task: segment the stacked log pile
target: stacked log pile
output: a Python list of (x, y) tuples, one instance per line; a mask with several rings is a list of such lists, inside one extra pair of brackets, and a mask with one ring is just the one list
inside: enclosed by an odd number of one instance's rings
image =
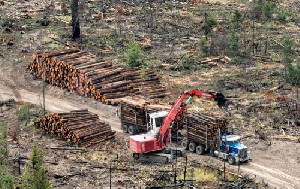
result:
[(110, 62), (105, 61), (94, 56), (86, 52), (81, 51), (77, 49), (66, 49), (62, 50), (38, 51), (32, 56), (33, 61), (28, 65), (28, 69), (37, 77), (43, 79), (52, 85), (60, 87), (79, 94), (86, 97), (90, 97), (100, 101), (106, 104), (118, 104), (120, 98), (127, 96), (135, 96), (139, 95), (149, 99), (160, 98), (164, 97), (168, 94), (165, 86), (160, 83), (160, 78), (153, 69), (131, 68), (123, 68), (119, 65), (114, 65)]
[(99, 117), (95, 114), (92, 113), (87, 110), (76, 110), (71, 112), (63, 113), (54, 113), (42, 116), (35, 122), (35, 126), (44, 130), (47, 134), (56, 135), (74, 144), (76, 144), (82, 147), (87, 147), (101, 142), (110, 139), (114, 137), (115, 132), (111, 130), (111, 127), (107, 124), (99, 120)]
[(208, 57), (203, 59), (198, 62), (198, 64), (206, 64), (212, 66), (218, 66), (219, 63), (224, 64), (226, 64), (230, 62), (232, 60), (229, 57), (225, 56), (224, 57), (218, 56), (219, 57), (214, 57), (208, 58)]
[(268, 55), (254, 55), (253, 58), (254, 59), (259, 61), (268, 62), (272, 62), (272, 57)]
[(213, 117), (206, 115), (198, 113), (192, 113), (187, 115), (186, 121), (187, 131), (187, 138), (191, 140), (197, 142), (201, 144), (205, 144), (207, 138), (208, 144), (212, 144), (213, 140), (218, 136), (219, 128), (221, 133), (226, 132), (227, 130), (228, 124), (228, 120), (225, 118)]

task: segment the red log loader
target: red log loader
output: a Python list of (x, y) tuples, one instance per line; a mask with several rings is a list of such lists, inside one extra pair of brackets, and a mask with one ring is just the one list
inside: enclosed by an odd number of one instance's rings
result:
[[(176, 148), (167, 148), (169, 143), (170, 135), (170, 130), (172, 123), (186, 108), (188, 103), (192, 97), (196, 96), (200, 98), (204, 97), (214, 99), (217, 103), (220, 108), (226, 108), (229, 102), (222, 93), (209, 92), (205, 92), (195, 89), (191, 89), (191, 90), (183, 92), (178, 98), (175, 103), (169, 111), (162, 111), (150, 114), (150, 129), (149, 133), (130, 136), (130, 142), (129, 140), (130, 147), (134, 152), (133, 156), (135, 160), (150, 162), (171, 162), (175, 156), (185, 156), (185, 150)], [(189, 97), (186, 101), (186, 99), (189, 95)]]

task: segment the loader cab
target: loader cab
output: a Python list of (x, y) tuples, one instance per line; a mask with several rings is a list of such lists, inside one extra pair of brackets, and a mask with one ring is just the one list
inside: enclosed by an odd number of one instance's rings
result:
[(163, 123), (165, 116), (169, 113), (166, 111), (160, 111), (158, 112), (157, 112), (149, 114), (149, 117), (148, 130), (151, 134), (156, 135), (159, 131), (159, 130)]

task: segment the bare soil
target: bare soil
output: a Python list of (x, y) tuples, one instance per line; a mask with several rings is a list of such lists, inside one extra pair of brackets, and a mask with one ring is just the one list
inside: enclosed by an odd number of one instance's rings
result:
[[(56, 188), (109, 188), (109, 166), (123, 168), (136, 168), (140, 171), (113, 170), (113, 188), (133, 188), (144, 187), (146, 182), (149, 181), (149, 175), (154, 174), (156, 169), (171, 169), (170, 166), (158, 166), (133, 164), (131, 157), (131, 152), (128, 146), (128, 135), (122, 133), (118, 116), (118, 107), (106, 105), (91, 99), (85, 98), (50, 85), (46, 84), (45, 93), (46, 109), (50, 112), (59, 112), (86, 108), (90, 111), (99, 115), (100, 119), (110, 124), (113, 130), (117, 131), (116, 141), (108, 142), (87, 150), (83, 151), (57, 138), (50, 136), (44, 135), (39, 131), (34, 131), (29, 128), (21, 127), (14, 108), (0, 113), (0, 121), (8, 124), (10, 136), (9, 141), (11, 159), (22, 156), (30, 159), (30, 150), (35, 141), (43, 147), (44, 158), (52, 185)], [(250, 148), (252, 156), (252, 161), (241, 165), (240, 170), (242, 174), (246, 174), (260, 182), (264, 181), (272, 188), (300, 188), (300, 143), (285, 141), (272, 140), (272, 135), (281, 134), (278, 128), (272, 132), (266, 140), (259, 139), (254, 130), (262, 123), (251, 126), (243, 124), (238, 132), (243, 138), (244, 143)], [(26, 68), (32, 54), (37, 50), (43, 49), (45, 45), (49, 44), (49, 36), (53, 36), (53, 32), (43, 28), (20, 35), (15, 33), (10, 34), (15, 37), (13, 46), (0, 45), (0, 101), (7, 100), (12, 98), (20, 102), (27, 102), (38, 105), (42, 105), (42, 95), (43, 81), (35, 79)], [(265, 72), (256, 72), (256, 67), (248, 68), (246, 72), (257, 74), (256, 80), (249, 82), (246, 79), (219, 85), (227, 87), (230, 96), (249, 109), (250, 119), (259, 118), (261, 122), (267, 120), (265, 116), (274, 101), (261, 96), (260, 94), (277, 85), (279, 81), (269, 84), (263, 85), (261, 81), (269, 79), (273, 72), (283, 67), (277, 64), (261, 64), (259, 68)], [(234, 66), (225, 65), (214, 69), (205, 70), (201, 72), (191, 72), (187, 73), (171, 72), (172, 77), (163, 76), (174, 97), (188, 86), (210, 88), (215, 79), (214, 75), (222, 73), (223, 75), (242, 72), (242, 70)], [(42, 6), (51, 2), (30, 1), (28, 7), (22, 0), (14, 5), (15, 1), (5, 1), (8, 16), (24, 14), (19, 7), (46, 9)], [(211, 164), (217, 164), (222, 167), (223, 161), (207, 156), (201, 156), (189, 153), (189, 160), (194, 160)], [(280, 90), (277, 95), (285, 95), (289, 98), (295, 98), (295, 90)], [(157, 43), (160, 48), (155, 49), (165, 54), (169, 54), (170, 45), (165, 49), (161, 49), (164, 45), (159, 39)], [(237, 172), (238, 166), (230, 166), (226, 163), (227, 168)], [(18, 131), (18, 142), (12, 140), (15, 131)], [(241, 86), (246, 85), (247, 92), (237, 90)], [(198, 110), (205, 110), (208, 103), (202, 101), (203, 106)], [(41, 12), (33, 12), (31, 16), (38, 16)], [(113, 31), (114, 23), (110, 26), (103, 24)], [(63, 44), (52, 44), (56, 47), (63, 47)], [(183, 51), (182, 46), (177, 51)], [(267, 107), (261, 106), (267, 103)], [(13, 171), (17, 172), (16, 166)], [(88, 32), (83, 28), (83, 32)]]
[[(245, 143), (251, 151), (253, 160), (248, 164), (241, 165), (241, 172), (255, 178), (259, 181), (264, 180), (269, 186), (283, 188), (299, 188), (300, 184), (300, 172), (299, 168), (300, 162), (300, 143), (296, 143), (287, 141), (277, 141), (273, 140), (263, 141), (256, 138), (253, 132), (249, 132), (246, 139), (244, 139)], [(73, 169), (81, 173), (78, 175), (72, 176), (68, 182), (76, 185), (69, 184), (66, 188), (75, 186), (80, 188), (84, 188), (95, 184), (102, 185), (103, 181), (95, 179), (95, 182), (91, 183), (86, 176), (79, 175), (87, 169), (87, 167), (75, 162), (79, 161), (78, 156), (68, 152), (48, 149), (54, 144), (57, 146), (65, 146), (66, 143), (55, 138), (38, 134), (32, 136), (25, 134), (18, 143), (26, 151), (20, 153), (29, 157), (29, 153), (28, 149), (32, 143), (28, 144), (28, 140), (38, 142), (44, 144), (44, 153), (50, 155), (44, 157), (50, 170), (53, 174), (60, 174), (65, 176), (69, 174), (69, 169)], [(1, 100), (6, 100), (12, 98), (18, 101), (22, 101), (40, 105), (42, 104), (42, 81), (36, 80), (28, 73), (24, 64), (20, 64), (13, 66), (13, 61), (1, 60), (0, 94)], [(58, 112), (84, 108), (88, 108), (92, 112), (98, 114), (100, 118), (110, 124), (113, 130), (119, 132), (117, 139), (120, 138), (128, 138), (128, 135), (121, 133), (120, 124), (117, 114), (118, 107), (111, 106), (102, 104), (102, 103), (73, 94), (47, 84), (46, 89), (46, 110), (53, 112)], [(191, 158), (200, 161), (209, 161), (220, 164), (222, 167), (222, 162), (210, 157), (190, 154)], [(237, 171), (236, 167), (230, 165), (230, 169)], [(12, 149), (16, 148), (16, 144), (11, 144)], [(72, 182), (72, 178), (81, 182)], [(93, 172), (88, 172), (92, 178)], [(129, 151), (128, 147), (124, 149)], [(242, 136), (247, 134), (242, 133)]]

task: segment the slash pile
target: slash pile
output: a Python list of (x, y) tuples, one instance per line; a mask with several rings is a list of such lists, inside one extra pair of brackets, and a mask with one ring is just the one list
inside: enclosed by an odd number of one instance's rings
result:
[(228, 124), (228, 120), (225, 118), (213, 117), (206, 115), (198, 113), (192, 113), (187, 116), (186, 120), (187, 130), (187, 138), (190, 140), (197, 142), (201, 144), (205, 144), (206, 142), (206, 136), (207, 138), (209, 143), (213, 142), (213, 140), (218, 136), (219, 128), (221, 133), (223, 133), (227, 131)]
[(67, 141), (78, 145), (82, 147), (87, 147), (109, 139), (113, 138), (115, 133), (108, 124), (100, 121), (97, 115), (92, 113), (87, 110), (76, 110), (71, 112), (63, 113), (54, 113), (42, 116), (35, 122), (35, 126), (44, 130), (47, 134), (56, 135), (67, 140)]
[(38, 51), (32, 56), (32, 62), (28, 65), (28, 69), (37, 77), (43, 79), (52, 85), (67, 89), (72, 92), (75, 92), (83, 96), (92, 98), (107, 104), (118, 104), (121, 98), (127, 96), (135, 96), (140, 95), (147, 99), (162, 98), (168, 94), (165, 86), (160, 83), (160, 78), (153, 69), (147, 68), (124, 68), (119, 65), (114, 65), (110, 62), (105, 61), (96, 57), (89, 53), (81, 51), (77, 49), (62, 49), (64, 50)]

